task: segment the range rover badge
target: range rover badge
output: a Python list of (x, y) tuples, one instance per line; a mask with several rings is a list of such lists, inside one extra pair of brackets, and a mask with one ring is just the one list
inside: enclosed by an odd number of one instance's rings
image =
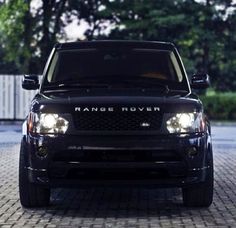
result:
[(139, 126), (144, 127), (150, 127), (150, 123), (146, 122), (143, 122), (139, 124), (141, 125)]

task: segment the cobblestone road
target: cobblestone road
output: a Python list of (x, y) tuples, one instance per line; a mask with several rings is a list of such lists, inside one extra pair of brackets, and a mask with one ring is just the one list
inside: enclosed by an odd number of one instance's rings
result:
[(132, 228), (137, 227), (141, 228), (168, 227), (236, 227), (236, 144), (228, 144), (216, 143), (214, 150), (215, 162), (215, 187), (214, 202), (209, 209), (199, 209), (187, 208), (182, 205), (182, 199), (180, 189), (161, 189), (157, 190), (139, 189), (101, 189), (103, 188), (85, 190), (67, 189), (56, 189), (52, 191), (51, 207), (31, 210), (22, 209), (19, 201), (18, 192), (18, 163), (19, 143), (13, 143), (12, 139), (8, 143), (0, 143), (0, 227), (72, 227), (115, 228), (122, 227)]

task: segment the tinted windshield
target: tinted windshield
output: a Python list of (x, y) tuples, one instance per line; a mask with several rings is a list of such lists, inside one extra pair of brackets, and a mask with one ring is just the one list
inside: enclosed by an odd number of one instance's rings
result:
[[(109, 84), (120, 85), (126, 86), (127, 80), (139, 81), (145, 86), (145, 80), (158, 82), (162, 84), (167, 85), (171, 88), (180, 89), (188, 89), (186, 79), (181, 70), (177, 60), (173, 52), (164, 50), (142, 49), (133, 49), (129, 50), (119, 49), (106, 49), (102, 50), (92, 49), (78, 49), (76, 50), (65, 50), (57, 51), (54, 56), (47, 75), (44, 81), (44, 86), (51, 85), (58, 83), (86, 83), (93, 81), (99, 83), (109, 82)], [(138, 85), (134, 82), (133, 87)], [(129, 86), (133, 83), (129, 81)]]

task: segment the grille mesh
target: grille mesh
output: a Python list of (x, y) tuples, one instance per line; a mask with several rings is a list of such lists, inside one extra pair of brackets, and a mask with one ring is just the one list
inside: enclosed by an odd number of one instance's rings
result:
[[(134, 112), (129, 112), (131, 111), (125, 112), (116, 110), (112, 112), (79, 112), (74, 114), (74, 121), (76, 129), (82, 131), (148, 131), (146, 130), (152, 131), (156, 131), (160, 129), (162, 121), (162, 114), (159, 112), (150, 111)], [(141, 126), (143, 125), (150, 125), (148, 126)]]

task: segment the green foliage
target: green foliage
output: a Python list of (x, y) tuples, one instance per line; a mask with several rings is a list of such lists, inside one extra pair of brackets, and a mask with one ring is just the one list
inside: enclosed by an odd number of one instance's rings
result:
[(202, 101), (204, 105), (205, 109), (205, 111), (210, 119), (213, 120), (226, 120), (235, 121), (236, 119), (236, 93), (229, 93), (231, 92), (225, 93), (220, 93), (212, 92), (210, 93), (209, 93), (205, 96), (201, 96), (200, 98)]
[(27, 48), (24, 43), (24, 39), (23, 34), (25, 28), (24, 23), (23, 24), (25, 14), (28, 10), (28, 6), (24, 0), (10, 0), (0, 6), (0, 42), (2, 47), (5, 51), (5, 60), (9, 61), (10, 62), (15, 62), (17, 63), (19, 67), (20, 61), (21, 63), (20, 58), (29, 58), (30, 56), (29, 50)]

